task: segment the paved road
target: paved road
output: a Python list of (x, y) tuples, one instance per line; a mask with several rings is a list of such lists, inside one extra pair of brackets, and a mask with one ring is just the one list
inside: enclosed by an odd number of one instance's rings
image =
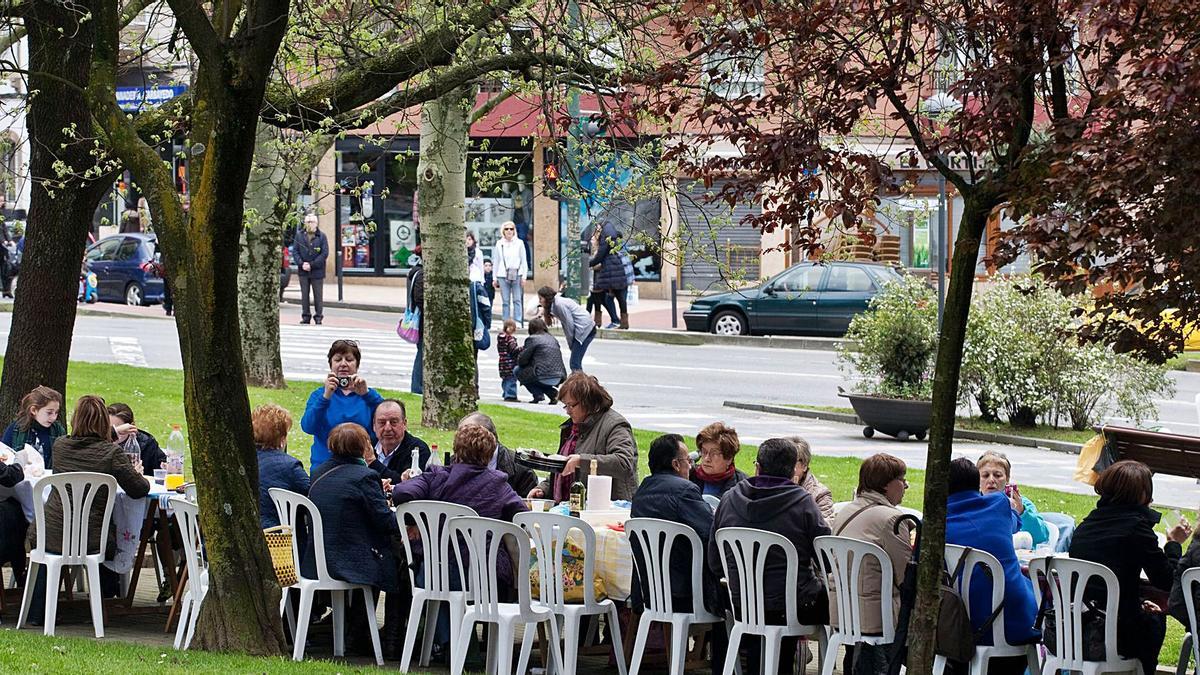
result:
[[(585, 359), (585, 368), (600, 378), (613, 395), (619, 410), (636, 426), (692, 436), (703, 425), (718, 418), (737, 427), (743, 440), (752, 444), (771, 436), (799, 434), (808, 438), (817, 454), (863, 456), (883, 450), (900, 456), (916, 468), (924, 465), (925, 443), (862, 438), (859, 427), (723, 408), (725, 400), (845, 406), (836, 389), (845, 381), (832, 352), (709, 345), (675, 346), (639, 342), (596, 340)], [(397, 315), (339, 310), (321, 326), (296, 326), (298, 309), (283, 307), (282, 350), (285, 373), (291, 379), (319, 381), (327, 371), (325, 356), (329, 342), (340, 337), (358, 340), (364, 356), (362, 373), (373, 386), (407, 391), (415, 348), (398, 339), (394, 332)], [(139, 316), (79, 316), (71, 355), (74, 360), (121, 363), (146, 367), (181, 368), (174, 324), (153, 307), (134, 310)], [(1024, 483), (1088, 494), (1091, 489), (1070, 480), (1075, 457), (1043, 450), (1005, 447), (1018, 469), (1017, 479)], [(1200, 390), (1200, 374), (1177, 373), (1177, 396), (1158, 402), (1160, 423), (1178, 432), (1197, 433), (1195, 397)], [(1161, 502), (1195, 509), (1197, 489), (1193, 481), (1164, 477), (1156, 479), (1156, 498)], [(495, 350), (480, 354), (480, 383), (483, 400), (501, 403)], [(971, 457), (983, 451), (984, 444), (959, 442), (955, 449)], [(6, 339), (10, 316), (0, 313), (0, 338)], [(557, 410), (524, 402), (512, 405), (525, 409)]]

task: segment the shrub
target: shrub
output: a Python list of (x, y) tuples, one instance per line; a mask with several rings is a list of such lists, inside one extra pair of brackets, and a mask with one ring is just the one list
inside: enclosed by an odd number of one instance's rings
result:
[(872, 299), (869, 309), (852, 320), (846, 336), (847, 340), (838, 350), (840, 368), (851, 371), (856, 391), (874, 395), (911, 399), (929, 399), (931, 395), (934, 360), (937, 344), (936, 294), (923, 279), (906, 275), (902, 280), (890, 282)]

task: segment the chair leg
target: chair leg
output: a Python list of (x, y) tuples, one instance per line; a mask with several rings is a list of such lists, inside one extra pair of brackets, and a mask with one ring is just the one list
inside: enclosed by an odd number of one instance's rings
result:
[(199, 584), (195, 590), (198, 595), (193, 601), (191, 616), (188, 625), (188, 630), (184, 641), (183, 650), (189, 649), (197, 627), (200, 608), (204, 598), (204, 595), (200, 593)]
[(294, 642), (296, 633), (296, 617), (290, 602), (289, 601), (291, 588), (282, 588), (281, 599), (281, 614), (285, 617), (289, 631), (289, 635)]
[(763, 673), (777, 673), (779, 669), (779, 664), (781, 656), (782, 639), (777, 637), (773, 638), (763, 636), (763, 642), (764, 644), (762, 665)]
[(580, 618), (579, 614), (563, 615), (563, 675), (575, 675), (578, 665), (578, 654)]
[[(464, 629), (465, 624), (464, 619), (466, 611), (464, 599), (460, 596), (448, 601), (449, 607), (450, 645), (457, 645), (461, 635)], [(469, 635), (467, 640), (464, 644), (469, 645)], [(473, 623), (471, 627), (473, 630)]]
[(933, 668), (933, 675), (944, 675), (945, 670), (947, 663), (947, 659), (943, 656), (939, 655), (935, 655), (935, 658)]
[(977, 649), (970, 665), (970, 675), (987, 675), (989, 667), (990, 659), (984, 651)]
[[(418, 626), (422, 610), (426, 602), (423, 598), (414, 598), (411, 605), (408, 620), (404, 645), (401, 659), (400, 668), (400, 673), (407, 673), (411, 665), (411, 661), (417, 635)], [(425, 629), (427, 633), (431, 631), (430, 627), (427, 625)]]
[(555, 616), (551, 615), (547, 622), (549, 625), (550, 639), (549, 650), (549, 658), (554, 672), (558, 673), (562, 673), (564, 669), (563, 658), (561, 648), (561, 643), (557, 620)]
[(293, 661), (302, 661), (304, 657), (306, 639), (311, 617), (314, 591), (310, 588), (302, 586), (298, 589), (300, 593), (300, 602), (295, 631), (293, 654)]
[(333, 610), (333, 619), (332, 623), (333, 633), (333, 654), (336, 658), (344, 656), (345, 629), (345, 605), (346, 595), (344, 591), (330, 591)]
[[(486, 656), (486, 672), (491, 673), (499, 672), (497, 669), (497, 653), (498, 635), (500, 628), (498, 623), (490, 623), (486, 624), (485, 635), (487, 643)], [(469, 638), (463, 642), (469, 646)]]
[[(462, 675), (466, 656), (467, 644), (459, 644), (459, 640), (454, 640), (451, 644), (451, 675)], [(464, 616), (459, 633), (461, 635), (467, 635), (474, 626), (473, 618), (469, 616)]]
[(96, 638), (103, 638), (105, 633), (104, 628), (104, 619), (99, 570), (99, 562), (84, 564), (88, 580), (88, 592), (94, 629)]
[(367, 615), (367, 625), (369, 629), (377, 665), (381, 667), (384, 665), (376, 614), (376, 607), (374, 598), (370, 588), (362, 588)]
[(514, 623), (507, 621), (500, 621), (493, 634), (497, 643), (493, 648), (496, 655), (495, 659), (499, 669), (487, 671), (501, 673), (512, 673), (512, 657), (514, 634)]
[(639, 621), (633, 648), (633, 654), (630, 663), (630, 668), (629, 675), (638, 675), (643, 657), (644, 652), (648, 638), (649, 629), (652, 622), (643, 616)]
[(689, 636), (688, 623), (681, 621), (674, 621), (670, 624), (671, 636), (670, 671), (671, 675), (683, 675), (687, 654), (687, 648)]
[(533, 636), (536, 631), (539, 624), (535, 623), (526, 623), (524, 626), (522, 643), (519, 655), (517, 668), (514, 672), (518, 675), (523, 675), (527, 672), (533, 644)]
[(728, 643), (727, 653), (723, 669), (724, 673), (731, 673), (740, 668), (738, 657), (741, 642), (743, 635), (743, 628), (739, 625), (735, 625), (729, 636)]
[(1192, 650), (1193, 634), (1187, 633), (1184, 638), (1179, 657), (1176, 671), (1176, 675), (1186, 675), (1192, 654)]
[(625, 662), (625, 656), (624, 647), (621, 635), (618, 612), (615, 605), (610, 605), (607, 614), (612, 642), (614, 658), (617, 664), (619, 675), (627, 675), (627, 666)]
[(33, 598), (33, 594), (35, 583), (37, 576), (37, 566), (42, 563), (31, 562), (26, 574), (26, 580), (22, 596), (22, 602), (16, 627), (20, 629), (25, 623), (28, 615), (28, 611)]
[(831, 635), (828, 640), (825, 647), (823, 659), (821, 666), (821, 675), (833, 675), (834, 666), (837, 661), (837, 651), (841, 644), (841, 638), (837, 635)]
[(184, 595), (180, 603), (180, 608), (173, 648), (180, 651), (185, 635), (186, 635), (192, 609), (192, 591), (190, 588)]
[[(425, 625), (424, 632), (422, 636), (422, 647), (420, 664), (424, 667), (428, 666), (431, 658), (433, 642), (434, 642), (436, 625), (441, 604), (439, 601), (426, 600), (424, 604), (425, 618)], [(451, 618), (451, 623), (453, 626), (453, 618)]]
[(62, 571), (61, 566), (52, 562), (47, 564), (47, 577), (44, 622), (44, 636), (54, 636), (55, 628), (58, 594), (59, 585), (61, 580), (60, 576)]

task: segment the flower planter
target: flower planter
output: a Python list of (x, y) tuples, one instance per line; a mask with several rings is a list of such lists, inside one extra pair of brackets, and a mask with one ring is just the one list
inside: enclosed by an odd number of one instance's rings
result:
[(930, 425), (931, 401), (897, 399), (843, 392), (838, 394), (848, 399), (858, 417), (864, 424), (863, 435), (869, 439), (877, 431), (904, 441), (913, 436), (918, 440), (924, 440)]

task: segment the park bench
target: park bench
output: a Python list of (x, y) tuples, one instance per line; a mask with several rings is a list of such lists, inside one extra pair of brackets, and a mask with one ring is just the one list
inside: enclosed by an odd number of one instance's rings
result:
[(1106, 440), (1116, 452), (1119, 459), (1137, 460), (1146, 464), (1156, 473), (1200, 479), (1200, 437), (1169, 433), (1156, 432), (1117, 426), (1097, 426), (1096, 431), (1103, 434)]

